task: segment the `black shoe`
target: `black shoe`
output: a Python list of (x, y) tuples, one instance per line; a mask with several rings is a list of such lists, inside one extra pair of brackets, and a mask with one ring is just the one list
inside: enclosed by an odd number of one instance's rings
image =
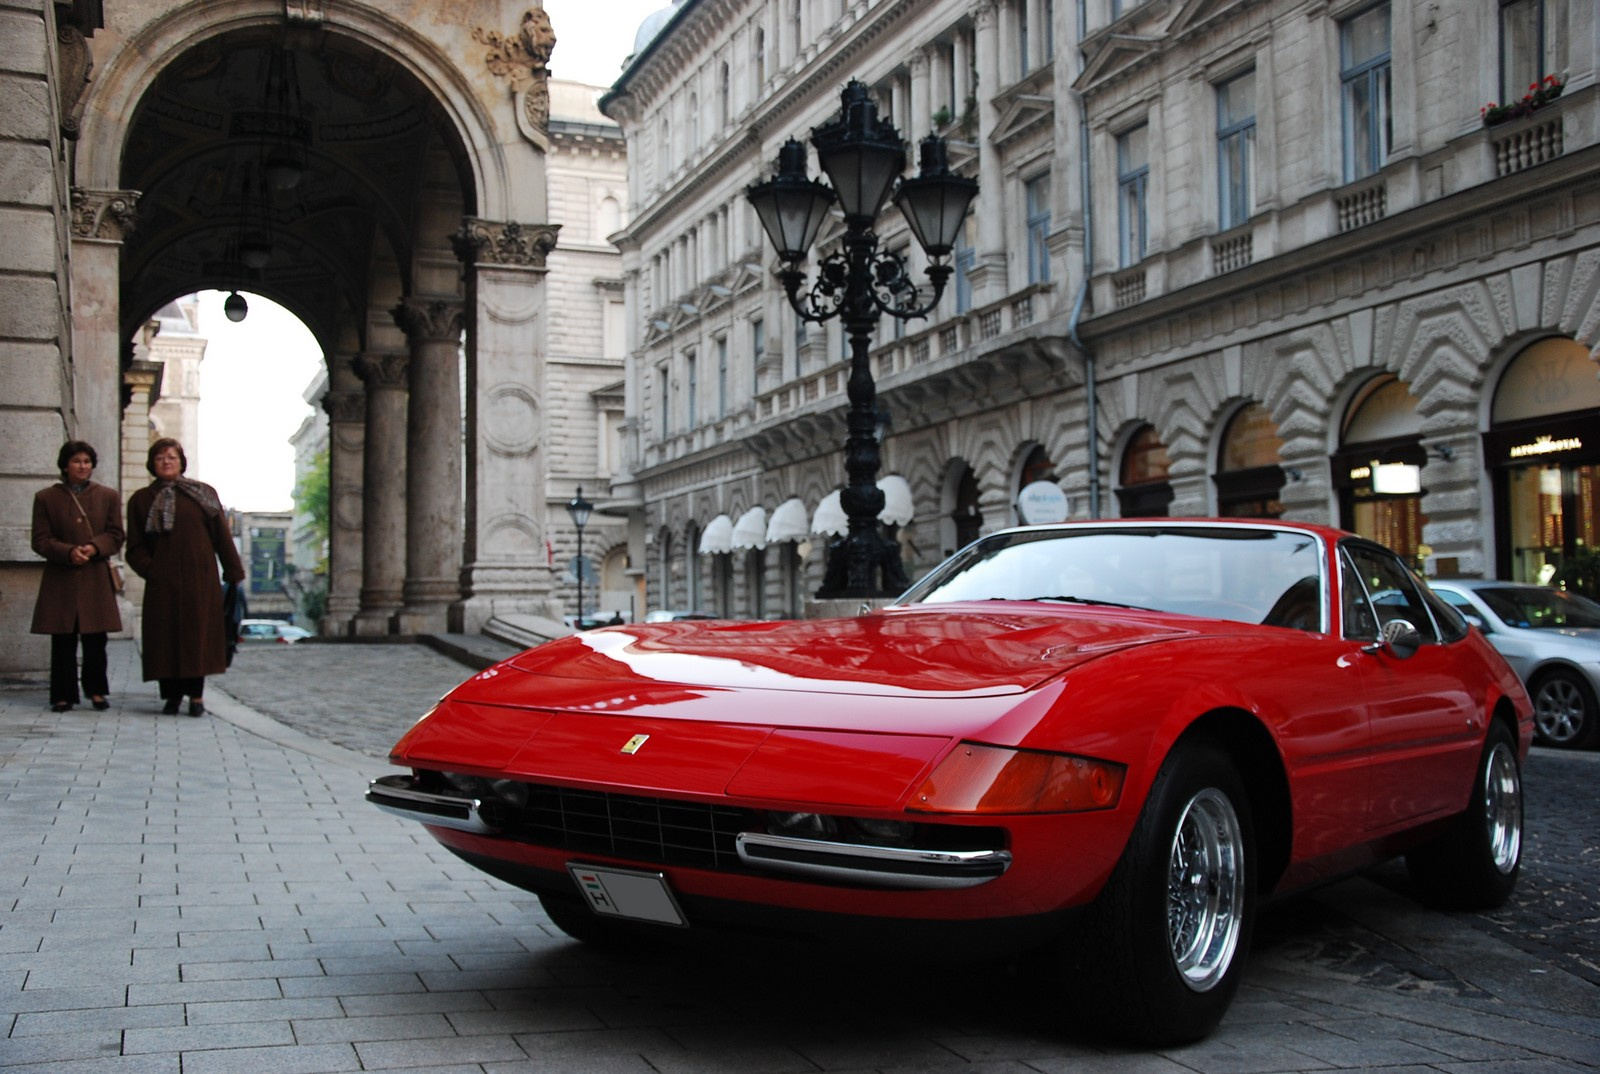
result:
[(109, 709), (110, 705), (108, 698), (103, 697), (93, 697), (90, 699), (92, 705), (95, 710), (102, 711)]
[(52, 704), (52, 711), (56, 713), (63, 713), (69, 711), (73, 707), (72, 703), (64, 702), (56, 702)]
[(206, 711), (203, 702), (199, 699), (192, 699), (189, 705), (188, 711), (188, 715), (192, 717), (199, 717), (204, 715)]
[(174, 715), (178, 714), (181, 698), (172, 698), (167, 700), (163, 706), (162, 713), (168, 715)]

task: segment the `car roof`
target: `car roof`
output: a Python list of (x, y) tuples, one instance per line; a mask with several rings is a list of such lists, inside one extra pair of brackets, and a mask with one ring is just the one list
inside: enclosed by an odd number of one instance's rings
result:
[(1439, 585), (1465, 590), (1509, 588), (1531, 590), (1550, 591), (1550, 587), (1531, 583), (1478, 578), (1430, 578), (1429, 582), (1430, 586)]
[(1068, 533), (1094, 529), (1124, 530), (1138, 528), (1169, 529), (1190, 527), (1203, 528), (1228, 528), (1307, 533), (1331, 541), (1358, 536), (1347, 531), (1316, 523), (1279, 519), (1262, 519), (1223, 517), (1182, 516), (1176, 517), (1105, 518), (1038, 525), (1015, 526), (996, 532), (1001, 533), (1034, 533), (1053, 531)]

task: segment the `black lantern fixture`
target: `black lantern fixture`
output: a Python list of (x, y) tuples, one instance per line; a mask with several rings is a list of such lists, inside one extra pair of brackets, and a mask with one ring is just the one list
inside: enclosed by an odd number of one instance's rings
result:
[[(849, 523), (848, 534), (831, 542), (820, 599), (894, 597), (908, 585), (897, 543), (882, 535), (877, 521), (885, 500), (876, 483), (880, 460), (877, 404), (869, 354), (872, 338), (882, 314), (905, 320), (924, 317), (937, 306), (953, 268), (948, 262), (962, 221), (979, 188), (976, 180), (950, 172), (945, 140), (932, 135), (921, 143), (919, 176), (904, 178), (905, 146), (893, 124), (881, 117), (866, 85), (853, 79), (842, 89), (840, 112), (811, 133), (828, 184), (808, 178), (805, 147), (792, 137), (781, 147), (775, 177), (747, 188), (747, 195), (783, 265), (777, 272), (791, 306), (803, 320), (816, 323), (839, 317), (850, 341), (849, 407), (845, 447), (847, 482), (840, 499)], [(902, 257), (880, 250), (874, 226), (891, 195), (928, 258), (929, 295), (913, 281)], [(801, 267), (830, 210), (837, 203), (846, 224), (840, 248), (820, 261), (816, 280), (804, 293), (805, 273)]]
[(585, 570), (585, 564), (583, 556), (583, 533), (594, 509), (594, 505), (583, 498), (581, 486), (579, 486), (573, 499), (568, 502), (567, 510), (577, 533), (576, 573), (578, 586), (577, 591), (577, 614), (573, 623), (577, 629), (582, 629), (583, 617), (583, 585)]
[(228, 320), (235, 323), (242, 322), (248, 314), (248, 303), (242, 294), (234, 289), (223, 302), (223, 311)]

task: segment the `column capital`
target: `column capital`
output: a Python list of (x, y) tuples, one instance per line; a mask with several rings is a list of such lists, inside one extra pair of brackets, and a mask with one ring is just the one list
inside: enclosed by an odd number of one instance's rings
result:
[(998, 16), (998, 6), (995, 0), (975, 0), (970, 9), (970, 13), (977, 29), (990, 29), (995, 26)]
[(544, 223), (495, 222), (474, 217), (465, 217), (461, 226), (451, 237), (452, 246), (458, 259), (466, 264), (495, 265), (545, 270), (547, 254), (556, 247), (560, 225)]
[(394, 319), (413, 345), (419, 342), (458, 342), (465, 325), (465, 309), (462, 300), (451, 298), (425, 297), (408, 297), (400, 301), (390, 312)]
[(73, 237), (120, 242), (135, 229), (137, 219), (137, 206), (141, 192), (129, 190), (92, 190), (74, 187), (71, 192), (72, 219), (71, 228)]
[(408, 382), (409, 355), (404, 354), (373, 352), (366, 352), (356, 356), (352, 363), (355, 371), (369, 389), (384, 388), (405, 389)]
[(328, 391), (321, 400), (321, 406), (331, 422), (335, 423), (352, 422), (361, 422), (365, 420), (365, 402), (364, 393), (358, 390)]

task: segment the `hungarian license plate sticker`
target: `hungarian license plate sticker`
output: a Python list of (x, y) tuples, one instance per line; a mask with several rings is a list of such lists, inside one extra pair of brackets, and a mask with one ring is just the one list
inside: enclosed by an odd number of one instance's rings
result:
[(688, 925), (665, 880), (664, 874), (569, 863), (568, 869), (591, 909), (598, 914), (683, 927)]

